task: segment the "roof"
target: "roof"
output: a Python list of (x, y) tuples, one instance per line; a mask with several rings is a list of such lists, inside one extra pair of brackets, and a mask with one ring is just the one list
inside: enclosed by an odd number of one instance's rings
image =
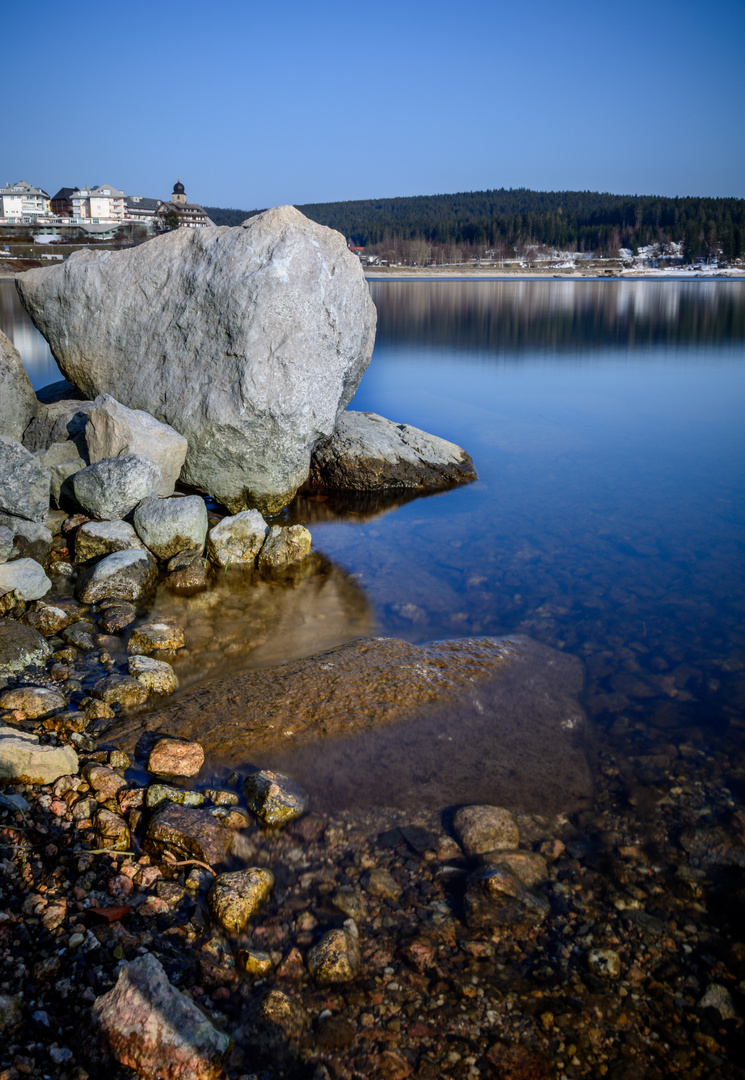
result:
[(125, 197), (125, 206), (136, 209), (156, 210), (161, 200), (138, 196)]
[(76, 190), (75, 195), (86, 197), (105, 197), (124, 198), (124, 192), (117, 189), (110, 185), (102, 185), (92, 188), (84, 188)]
[(53, 201), (64, 199), (69, 200), (73, 193), (77, 191), (77, 188), (63, 187), (52, 197)]
[(41, 195), (48, 199), (49, 197), (43, 189), (36, 188), (24, 181), (19, 181), (12, 185), (8, 184), (5, 188), (0, 188), (0, 195)]
[(181, 183), (179, 178), (173, 188), (173, 194), (185, 194), (185, 186)]

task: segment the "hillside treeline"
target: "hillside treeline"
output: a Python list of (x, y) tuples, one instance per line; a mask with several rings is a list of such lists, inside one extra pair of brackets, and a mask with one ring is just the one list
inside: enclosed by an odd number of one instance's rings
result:
[[(683, 243), (687, 260), (721, 254), (729, 260), (745, 252), (745, 199), (684, 197), (622, 196), (589, 192), (537, 192), (524, 189), (501, 189), (479, 192), (300, 205), (297, 209), (313, 220), (340, 231), (354, 243), (376, 254), (419, 247), (423, 251), (479, 256), (489, 250), (502, 257), (543, 246), (560, 250), (614, 254), (621, 248), (637, 249), (653, 244)], [(255, 212), (209, 207), (205, 208), (217, 225), (236, 225)]]

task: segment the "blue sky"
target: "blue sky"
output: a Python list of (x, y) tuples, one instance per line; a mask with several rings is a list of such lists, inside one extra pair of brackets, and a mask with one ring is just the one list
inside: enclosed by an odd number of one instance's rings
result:
[(463, 0), (457, 3), (384, 0), (366, 5), (348, 2), (200, 3), (132, 2), (123, 6), (64, 7), (42, 0), (29, 7), (15, 3), (3, 15), (3, 85), (15, 91), (0, 143), (0, 183), (25, 179), (53, 193), (60, 187), (108, 182), (130, 193), (164, 198), (180, 176), (194, 202), (251, 209), (271, 205), (523, 186), (543, 190), (583, 189), (642, 194), (745, 196), (745, 94), (742, 76), (745, 6), (742, 0), (565, 1)]

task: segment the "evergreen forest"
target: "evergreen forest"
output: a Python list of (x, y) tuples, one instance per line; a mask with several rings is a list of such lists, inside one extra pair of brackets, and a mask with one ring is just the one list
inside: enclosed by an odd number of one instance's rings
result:
[[(745, 248), (745, 199), (688, 197), (628, 196), (589, 192), (538, 192), (525, 189), (501, 189), (478, 192), (300, 205), (298, 209), (314, 221), (340, 231), (353, 245), (366, 248), (366, 253), (390, 257), (397, 255), (423, 263), (441, 256), (447, 261), (482, 256), (488, 251), (503, 259), (537, 248), (614, 255), (623, 247), (637, 253), (642, 246), (659, 245), (661, 254), (670, 243), (682, 243), (684, 259), (721, 257), (730, 260), (742, 255)], [(257, 211), (205, 207), (217, 225), (237, 225)]]

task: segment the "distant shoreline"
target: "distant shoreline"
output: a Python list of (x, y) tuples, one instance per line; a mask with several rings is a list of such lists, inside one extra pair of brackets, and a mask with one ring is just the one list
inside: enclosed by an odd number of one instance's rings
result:
[(372, 268), (364, 270), (366, 280), (461, 280), (490, 280), (494, 281), (534, 279), (541, 280), (576, 280), (583, 279), (601, 281), (628, 280), (644, 280), (648, 279), (685, 281), (690, 280), (745, 280), (745, 270), (718, 270), (714, 271), (690, 270), (631, 270), (614, 273), (599, 273), (595, 270), (582, 271), (578, 270), (558, 272), (549, 270), (527, 269), (512, 270), (502, 269), (497, 271), (477, 268), (438, 267), (420, 268), (402, 267)]

